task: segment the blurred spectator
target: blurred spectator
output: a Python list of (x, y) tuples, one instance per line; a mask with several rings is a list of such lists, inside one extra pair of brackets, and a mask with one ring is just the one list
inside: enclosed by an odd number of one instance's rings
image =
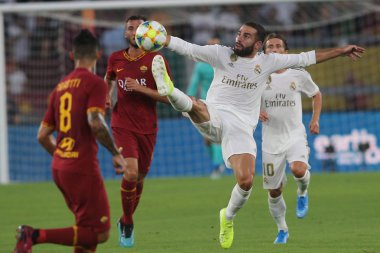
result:
[(265, 4), (261, 9), (261, 14), (262, 16), (267, 18), (267, 24), (276, 25), (289, 25), (293, 24), (293, 17), (294, 13), (298, 10), (298, 6), (296, 3), (292, 2), (284, 2), (282, 3), (273, 3)]
[(292, 16), (292, 23), (297, 24), (307, 24), (310, 20), (310, 16), (307, 10), (310, 8), (308, 3), (299, 3), (297, 4), (297, 8), (295, 11)]
[[(333, 46), (344, 45), (348, 44), (348, 42), (342, 33), (342, 22), (341, 22), (337, 24), (336, 23), (332, 23), (324, 26), (321, 26), (318, 30), (318, 37), (331, 38), (331, 42), (324, 45), (329, 47)], [(328, 21), (330, 20), (331, 21), (335, 19), (335, 18), (339, 16), (338, 13), (339, 14), (335, 6), (330, 4), (322, 3), (319, 8), (319, 11), (318, 20)]]
[(277, 25), (281, 25), (280, 21), (278, 19), (278, 10), (270, 4), (267, 4), (263, 6), (260, 11), (260, 16), (262, 17), (263, 21), (262, 21), (264, 25), (271, 25), (275, 26)]
[(14, 14), (16, 15), (8, 15), (6, 21), (7, 47), (9, 50), (10, 55), (7, 56), (19, 62), (27, 59), (29, 55), (28, 44), (29, 43), (28, 39), (29, 33), (25, 23), (28, 19), (24, 17)]
[(218, 21), (218, 18), (216, 18), (215, 11), (209, 7), (205, 6), (197, 7), (197, 11), (190, 13), (189, 21), (192, 28), (192, 35), (193, 33), (192, 42), (201, 45), (205, 45), (210, 38), (214, 35), (216, 29), (216, 25)]
[(346, 102), (346, 106), (347, 110), (352, 111), (357, 111), (364, 110), (368, 109), (368, 94), (366, 90), (364, 88), (364, 84), (357, 79), (354, 75), (353, 73), (349, 72), (344, 82), (344, 85), (346, 89), (346, 94), (345, 98)]
[(329, 145), (325, 147), (325, 156), (323, 160), (322, 161), (322, 171), (325, 172), (336, 172), (336, 153), (335, 148), (331, 140)]
[(36, 19), (36, 24), (31, 33), (30, 42), (30, 52), (32, 58), (57, 59), (59, 48), (57, 45), (58, 39), (59, 25), (59, 21), (48, 18), (43, 17), (39, 15)]
[(7, 63), (6, 68), (6, 76), (7, 88), (11, 96), (17, 96), (22, 95), (25, 89), (25, 86), (27, 81), (27, 77), (25, 73), (19, 68), (18, 64), (14, 61), (11, 61)]
[(7, 98), (7, 123), (13, 125), (18, 124), (21, 122), (19, 113), (19, 109), (17, 104), (13, 98), (13, 97), (8, 95)]
[(240, 15), (241, 16), (242, 16), (241, 9), (241, 7), (236, 5), (229, 5), (222, 7), (222, 12), (218, 15), (218, 19), (216, 23), (217, 32), (216, 32), (221, 41), (221, 44), (228, 46), (234, 46), (232, 45), (235, 40), (236, 34), (236, 32), (241, 25)]
[(42, 94), (50, 91), (58, 82), (63, 74), (64, 70), (63, 63), (65, 59), (64, 54), (63, 49), (63, 45), (59, 39), (60, 23), (61, 21), (54, 19), (38, 16), (36, 19), (36, 23), (31, 33), (30, 42), (30, 56), (28, 61), (23, 64), (23, 69), (25, 70), (28, 77), (28, 84), (33, 92)]
[(8, 124), (17, 124), (21, 123), (21, 118), (19, 105), (19, 101), (23, 100), (23, 96), (25, 91), (25, 87), (27, 82), (27, 77), (25, 73), (19, 67), (16, 61), (9, 61), (6, 66), (6, 73), (7, 95), (7, 106)]
[(124, 36), (125, 30), (124, 24), (120, 25), (120, 26), (110, 29), (107, 30), (101, 35), (100, 40), (101, 47), (104, 49), (103, 53), (108, 57), (112, 52), (120, 50), (124, 48), (126, 48), (126, 44), (127, 44)]
[(366, 153), (367, 151), (370, 147), (370, 143), (367, 141), (361, 141), (358, 145), (358, 151), (360, 152), (361, 156), (361, 170), (366, 170), (367, 165), (366, 160)]

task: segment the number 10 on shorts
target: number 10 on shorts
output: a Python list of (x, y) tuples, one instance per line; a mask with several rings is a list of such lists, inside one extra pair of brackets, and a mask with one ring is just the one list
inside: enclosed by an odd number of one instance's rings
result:
[(263, 175), (266, 176), (273, 176), (274, 174), (274, 167), (273, 163), (263, 163)]

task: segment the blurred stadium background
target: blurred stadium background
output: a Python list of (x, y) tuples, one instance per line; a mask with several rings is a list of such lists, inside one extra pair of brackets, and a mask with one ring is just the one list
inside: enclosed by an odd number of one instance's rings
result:
[[(350, 43), (364, 46), (367, 50), (361, 61), (353, 62), (343, 57), (307, 69), (321, 89), (323, 96), (323, 110), (320, 122), (322, 134), (308, 137), (311, 150), (310, 163), (314, 172), (335, 172), (380, 170), (380, 144), (376, 142), (380, 135), (380, 54), (380, 1), (246, 1), (233, 0), (207, 1), (146, 1), (106, 1), (30, 3), (34, 1), (9, 1), (0, 5), (0, 34), (4, 47), (0, 52), (4, 54), (0, 63), (0, 71), (4, 71), (0, 85), (0, 147), (0, 183), (24, 181), (50, 181), (50, 157), (39, 145), (36, 140), (37, 129), (47, 105), (47, 97), (58, 81), (74, 67), (68, 56), (72, 38), (83, 27), (88, 27), (99, 37), (104, 53), (97, 65), (97, 75), (104, 76), (108, 57), (111, 52), (127, 47), (123, 35), (124, 18), (133, 14), (142, 14), (165, 25), (171, 34), (199, 44), (205, 44), (210, 37), (218, 36), (224, 45), (232, 45), (237, 30), (244, 21), (253, 20), (263, 24), (268, 31), (281, 33), (286, 36), (292, 52), (299, 52), (314, 48), (333, 47)], [(159, 136), (149, 177), (194, 176), (204, 176), (210, 173), (212, 165), (201, 137), (187, 120), (167, 105), (159, 105)], [(176, 86), (184, 91), (187, 87), (194, 63), (164, 48), (164, 53), (169, 61)], [(100, 152), (101, 169), (105, 178), (115, 178), (108, 153), (101, 147)], [(304, 124), (308, 124), (311, 114), (311, 100), (304, 99)], [(259, 151), (261, 148), (261, 125), (254, 132)], [(258, 152), (257, 171), (261, 170), (261, 151)]]

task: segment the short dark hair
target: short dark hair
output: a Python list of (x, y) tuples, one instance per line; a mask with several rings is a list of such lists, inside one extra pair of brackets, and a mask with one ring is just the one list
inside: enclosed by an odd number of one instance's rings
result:
[(267, 35), (263, 44), (263, 49), (265, 53), (266, 46), (266, 42), (271, 39), (275, 38), (279, 39), (283, 42), (284, 46), (285, 51), (286, 50), (290, 50), (289, 49), (287, 41), (284, 36), (281, 35), (276, 33), (271, 33)]
[(265, 38), (266, 34), (267, 33), (265, 29), (261, 24), (254, 22), (251, 21), (249, 22), (244, 23), (244, 25), (249, 26), (253, 28), (257, 31), (256, 37), (259, 41), (263, 42)]
[(87, 58), (90, 59), (97, 59), (98, 41), (94, 35), (87, 29), (82, 29), (75, 37), (73, 43), (73, 48), (74, 58), (77, 59)]
[(148, 20), (147, 19), (145, 16), (139, 15), (131, 15), (133, 16), (128, 16), (130, 17), (126, 18), (125, 23), (126, 23), (131, 20), (143, 20), (144, 22)]

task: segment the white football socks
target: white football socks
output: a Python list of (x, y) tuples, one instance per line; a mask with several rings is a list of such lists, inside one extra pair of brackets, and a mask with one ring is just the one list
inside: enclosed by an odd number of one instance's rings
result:
[(238, 184), (236, 184), (232, 191), (230, 200), (226, 209), (226, 219), (228, 220), (232, 220), (240, 208), (242, 208), (249, 198), (250, 194), (251, 194), (252, 188), (248, 191), (242, 190)]
[(176, 88), (175, 87), (173, 91), (168, 97), (168, 98), (173, 108), (178, 111), (183, 112), (189, 112), (192, 108), (192, 101), (189, 96), (184, 93), (180, 90)]
[(289, 231), (285, 220), (286, 210), (286, 205), (282, 194), (276, 198), (272, 198), (268, 192), (268, 201), (269, 209), (270, 213), (274, 220), (279, 230)]
[(298, 178), (294, 177), (297, 185), (298, 186), (297, 193), (300, 196), (305, 196), (307, 192), (307, 189), (309, 185), (310, 181), (310, 174), (309, 170), (306, 170), (305, 174), (302, 178)]

